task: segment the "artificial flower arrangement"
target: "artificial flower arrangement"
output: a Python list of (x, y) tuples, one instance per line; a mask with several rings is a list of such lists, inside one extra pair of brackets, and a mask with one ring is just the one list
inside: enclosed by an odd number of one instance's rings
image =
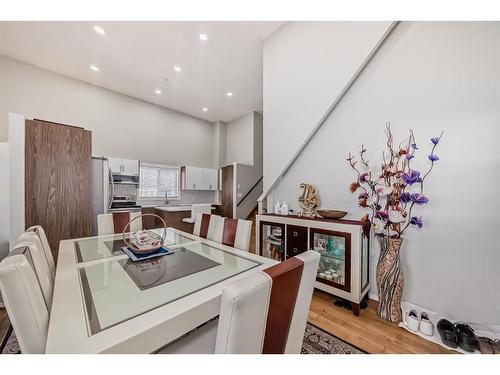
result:
[(366, 214), (361, 221), (370, 221), (377, 235), (399, 238), (410, 225), (422, 228), (423, 224), (423, 216), (413, 216), (412, 211), (415, 205), (420, 206), (427, 204), (429, 200), (424, 194), (424, 184), (427, 177), (439, 159), (435, 152), (443, 133), (438, 137), (431, 138), (432, 149), (428, 157), (430, 165), (427, 171), (423, 174), (419, 171), (412, 168), (411, 164), (418, 149), (413, 132), (411, 130), (408, 138), (400, 143), (397, 149), (394, 148), (392, 133), (388, 122), (386, 129), (388, 155), (383, 151), (383, 161), (380, 174), (375, 175), (370, 168), (369, 164), (365, 157), (366, 149), (362, 146), (360, 154), (360, 164), (358, 168), (358, 162), (350, 152), (347, 160), (358, 176), (357, 180), (349, 186), (352, 193), (359, 192), (358, 199), (359, 206), (371, 209), (371, 215)]
[(349, 186), (352, 193), (358, 192), (358, 204), (371, 210), (371, 215), (367, 214), (361, 219), (365, 223), (371, 223), (380, 241), (380, 253), (376, 271), (377, 291), (378, 295), (377, 314), (383, 319), (393, 322), (400, 322), (402, 318), (401, 304), (404, 282), (404, 277), (400, 259), (400, 249), (403, 240), (401, 236), (410, 225), (422, 228), (424, 219), (420, 216), (415, 216), (412, 211), (415, 206), (421, 206), (426, 204), (430, 201), (424, 193), (424, 184), (434, 165), (440, 158), (434, 153), (443, 133), (438, 137), (431, 138), (432, 149), (428, 157), (430, 164), (427, 170), (424, 174), (412, 167), (412, 162), (418, 149), (413, 132), (410, 130), (409, 137), (400, 143), (395, 150), (390, 125), (388, 122), (386, 129), (388, 153), (383, 152), (383, 161), (380, 174), (374, 175), (365, 156), (366, 150), (362, 144), (359, 163), (350, 153), (347, 159), (350, 165), (357, 174), (357, 180)]

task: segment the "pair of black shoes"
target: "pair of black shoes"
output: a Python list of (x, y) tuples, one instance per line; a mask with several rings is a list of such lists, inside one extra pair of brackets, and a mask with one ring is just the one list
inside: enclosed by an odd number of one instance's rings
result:
[(472, 328), (468, 325), (464, 323), (453, 323), (445, 319), (441, 319), (437, 324), (437, 328), (441, 338), (442, 342), (446, 345), (452, 348), (456, 348), (457, 346), (466, 351), (470, 352), (474, 352), (478, 344), (477, 339)]

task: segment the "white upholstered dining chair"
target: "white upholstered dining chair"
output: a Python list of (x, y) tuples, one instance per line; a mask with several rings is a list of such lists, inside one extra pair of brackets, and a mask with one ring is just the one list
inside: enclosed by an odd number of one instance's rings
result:
[(182, 220), (183, 222), (192, 224), (195, 223), (197, 215), (200, 214), (211, 214), (211, 210), (212, 208), (211, 204), (193, 204), (191, 208), (191, 217), (189, 218), (183, 218)]
[(218, 221), (215, 227), (215, 231), (213, 238), (209, 238), (216, 242), (245, 251), (249, 251), (249, 247), (251, 238), (252, 225), (253, 225), (252, 221), (240, 219), (221, 218), (223, 219)]
[(49, 268), (53, 278), (55, 277), (55, 269), (56, 269), (54, 260), (52, 252), (45, 232), (43, 228), (39, 225), (29, 227), (26, 231), (27, 233), (31, 232), (35, 233), (38, 237), (41, 243), (42, 248), (44, 252)]
[(16, 335), (22, 353), (26, 354), (33, 353), (44, 353), (46, 344), (49, 321), (49, 312), (36, 275), (33, 266), (24, 254), (14, 254), (11, 252), (0, 264), (0, 289), (8, 315)]
[(222, 298), (219, 318), (209, 322), (160, 350), (159, 354), (206, 354), (210, 353), (223, 354), (299, 354), (301, 349), (320, 256), (317, 252), (310, 250), (281, 263), (237, 281), (224, 288)]
[[(118, 211), (108, 214), (98, 214), (97, 219), (98, 235), (121, 234), (129, 221), (141, 215), (141, 212)], [(133, 221), (127, 231), (128, 232), (134, 232), (142, 230), (142, 218)]]
[(219, 223), (220, 219), (224, 219), (221, 216), (217, 215), (203, 213), (199, 213), (196, 217), (193, 232), (194, 235), (211, 240), (213, 240), (216, 229), (216, 226), (220, 225)]
[(52, 300), (54, 285), (54, 278), (51, 273), (39, 241), (37, 236), (33, 233), (25, 233), (20, 236), (20, 242), (10, 251), (9, 255), (22, 255), (26, 257), (31, 265), (35, 274), (47, 308), (50, 311)]

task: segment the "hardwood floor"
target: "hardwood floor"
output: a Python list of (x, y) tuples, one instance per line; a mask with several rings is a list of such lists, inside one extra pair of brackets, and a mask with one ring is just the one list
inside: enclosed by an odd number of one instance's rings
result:
[(359, 317), (354, 316), (351, 311), (334, 306), (333, 296), (321, 291), (315, 291), (313, 297), (309, 314), (309, 322), (358, 347), (372, 354), (436, 354), (455, 353), (409, 332), (395, 324), (381, 320), (376, 314), (376, 301), (370, 300), (367, 308), (362, 310)]

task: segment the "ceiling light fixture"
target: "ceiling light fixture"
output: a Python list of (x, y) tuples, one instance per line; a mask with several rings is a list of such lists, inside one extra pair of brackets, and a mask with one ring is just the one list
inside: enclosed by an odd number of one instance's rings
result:
[(161, 95), (162, 93), (162, 91), (158, 89), (156, 89), (155, 92), (156, 94)]
[(97, 72), (99, 72), (100, 69), (96, 66), (94, 65), (90, 65), (89, 68), (94, 71)]
[(203, 107), (202, 109), (205, 113), (206, 111), (207, 113), (208, 109), (207, 107)]
[(200, 40), (205, 41), (208, 39), (207, 35), (202, 33), (203, 34), (199, 34), (199, 38)]
[(180, 72), (182, 69), (178, 66), (174, 66), (174, 70), (177, 72)]
[(94, 29), (97, 33), (101, 35), (105, 35), (105, 32), (103, 28), (97, 25), (96, 26), (95, 24)]
[(228, 92), (227, 91), (226, 96), (231, 97), (233, 96), (233, 93), (232, 92)]

